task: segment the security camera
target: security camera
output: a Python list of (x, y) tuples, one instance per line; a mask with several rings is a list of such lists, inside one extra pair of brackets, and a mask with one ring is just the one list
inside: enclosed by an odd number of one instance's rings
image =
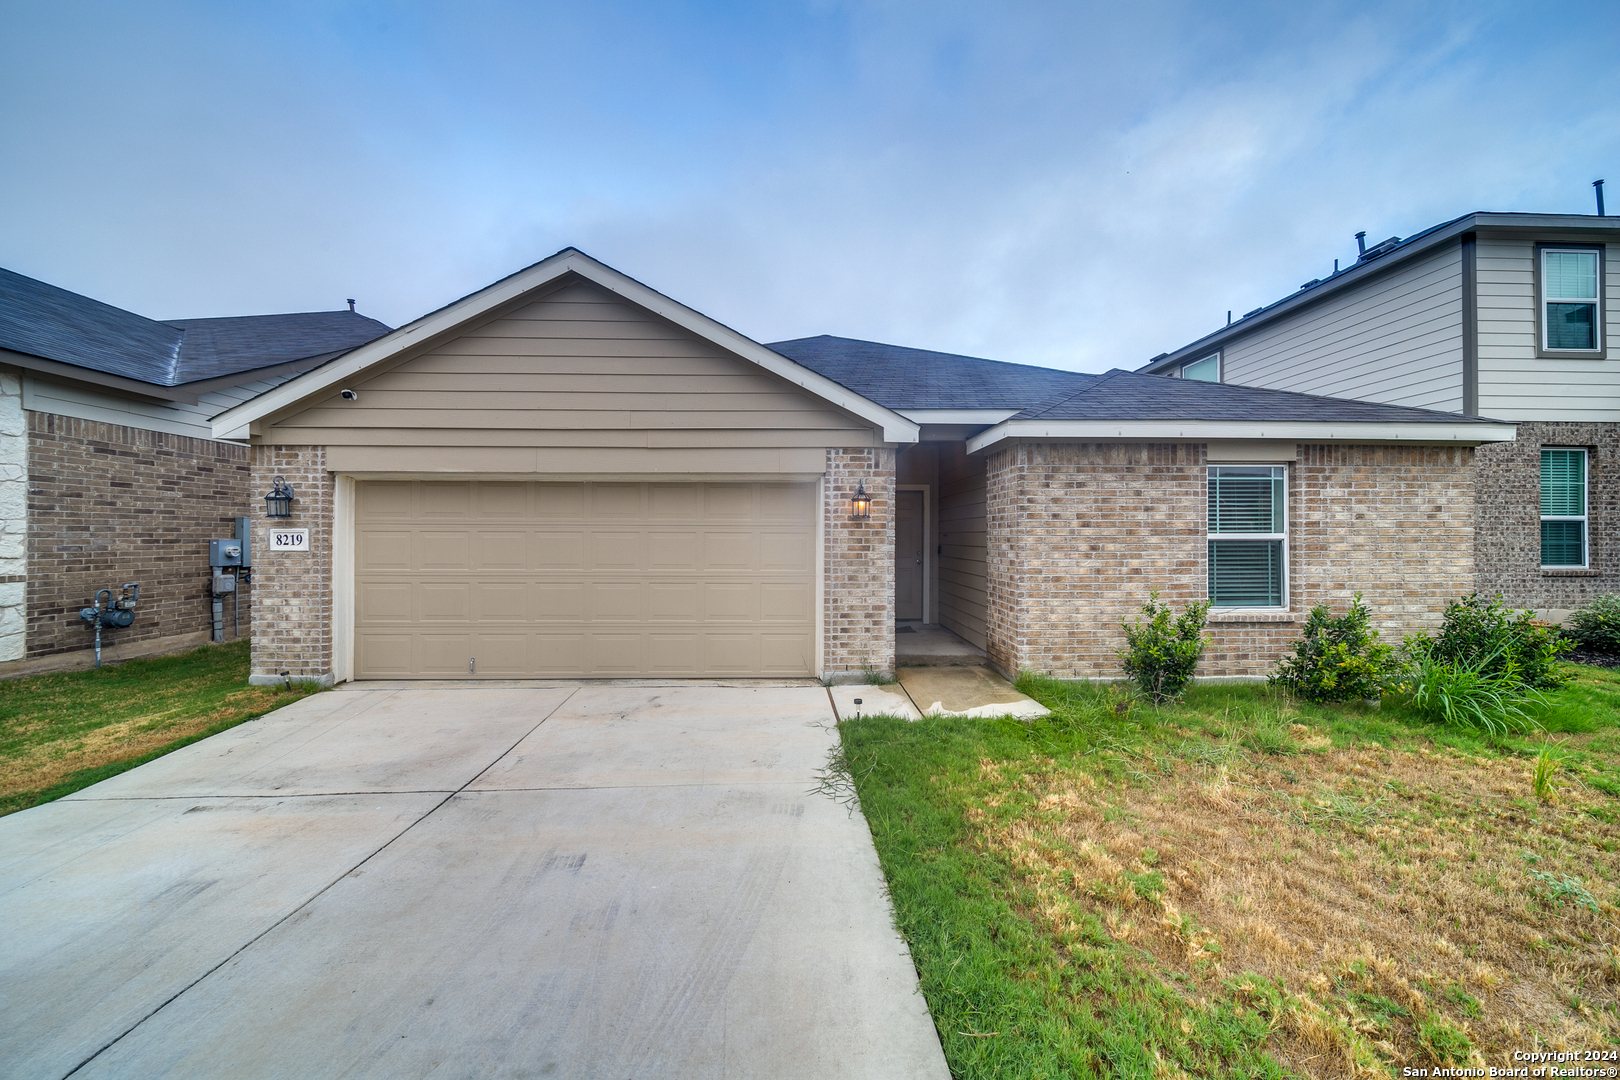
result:
[(342, 399), (353, 401), (358, 399), (358, 395), (356, 391), (349, 389), (344, 389), (339, 392)]

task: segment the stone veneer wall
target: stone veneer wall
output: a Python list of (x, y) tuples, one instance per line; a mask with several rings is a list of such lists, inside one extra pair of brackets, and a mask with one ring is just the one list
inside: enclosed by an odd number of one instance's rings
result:
[[(117, 592), (125, 582), (140, 582), (140, 601), (132, 627), (103, 631), (104, 650), (149, 639), (181, 637), (201, 642), (211, 630), (210, 540), (235, 535), (235, 516), (253, 512), (247, 446), (30, 411), (28, 420), (28, 605), (27, 650), (29, 658), (91, 648), (93, 635), (78, 613), (104, 587)], [(246, 636), (251, 619), (250, 593), (245, 589), (240, 599), (241, 631)], [(227, 599), (225, 633), (230, 640), (231, 605)]]
[[(1597, 423), (1519, 422), (1515, 441), (1481, 446), (1478, 451), (1479, 529), (1476, 544), (1478, 587), (1484, 593), (1501, 593), (1508, 606), (1543, 610), (1574, 609), (1598, 594), (1620, 592), (1620, 424)], [(1543, 447), (1583, 447), (1588, 449), (1588, 500), (1589, 568), (1585, 570), (1541, 570), (1540, 565), (1540, 452)]]
[(0, 662), (19, 660), (26, 656), (28, 487), (28, 440), (27, 422), (22, 403), (20, 378), (16, 370), (0, 370)]
[[(887, 448), (829, 449), (824, 487), (824, 624), (823, 677), (852, 679), (868, 667), (885, 672), (894, 671), (894, 527), (895, 451)], [(861, 481), (871, 499), (870, 520), (851, 521), (849, 500)]]
[[(325, 447), (255, 445), (253, 451), (252, 477), (255, 490), (261, 493), (272, 490), (274, 476), (281, 475), (294, 490), (291, 518), (271, 520), (263, 517), (262, 502), (254, 523), (255, 578), (261, 592), (254, 612), (251, 680), (261, 684), (279, 681), (284, 670), (295, 681), (331, 682), (334, 669), (333, 602), (332, 578), (335, 480), (325, 469)], [(301, 553), (271, 551), (267, 536), (270, 527), (310, 529), (310, 551)]]
[[(988, 461), (989, 656), (1005, 673), (1028, 670), (1075, 678), (1119, 678), (1120, 620), (1134, 613), (1153, 590), (1178, 610), (1207, 594), (1205, 448), (1200, 444), (1080, 444), (1028, 443), (993, 450)], [(1471, 449), (1457, 448), (1302, 445), (1289, 469), (1290, 591), (1288, 613), (1212, 616), (1209, 630), (1214, 639), (1200, 663), (1199, 676), (1265, 675), (1294, 638), (1309, 607), (1325, 600), (1342, 612), (1355, 590), (1363, 592), (1385, 641), (1438, 625), (1447, 600), (1473, 591), (1474, 485)]]

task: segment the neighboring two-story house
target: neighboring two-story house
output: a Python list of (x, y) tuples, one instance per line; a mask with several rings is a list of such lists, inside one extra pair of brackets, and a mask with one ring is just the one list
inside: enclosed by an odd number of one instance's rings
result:
[(1514, 422), (1518, 437), (1478, 448), (1475, 562), (1478, 589), (1557, 620), (1598, 593), (1620, 591), (1620, 348), (1613, 340), (1620, 286), (1611, 282), (1607, 267), (1620, 251), (1620, 217), (1476, 212), (1417, 233), (1365, 247), (1357, 261), (1186, 346), (1152, 359), (1141, 372), (1450, 411)]

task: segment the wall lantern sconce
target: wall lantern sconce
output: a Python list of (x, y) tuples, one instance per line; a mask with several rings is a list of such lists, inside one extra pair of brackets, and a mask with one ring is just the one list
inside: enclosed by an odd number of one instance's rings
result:
[(274, 477), (274, 489), (265, 496), (266, 508), (266, 517), (271, 518), (291, 518), (291, 503), (294, 498), (292, 486), (288, 485), (282, 476), (278, 475)]
[(870, 498), (864, 489), (864, 481), (861, 481), (850, 501), (851, 511), (851, 520), (870, 520)]

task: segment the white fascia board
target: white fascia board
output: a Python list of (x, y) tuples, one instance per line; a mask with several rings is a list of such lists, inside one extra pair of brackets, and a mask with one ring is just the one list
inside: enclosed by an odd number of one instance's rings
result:
[(976, 452), (1007, 439), (1081, 439), (1089, 441), (1110, 441), (1118, 439), (1203, 442), (1226, 439), (1328, 443), (1403, 442), (1476, 444), (1512, 441), (1515, 437), (1515, 425), (1503, 423), (1385, 422), (1292, 422), (1262, 423), (1223, 421), (1054, 421), (1026, 420), (1004, 422), (967, 440), (967, 452)]
[(925, 424), (951, 425), (996, 424), (1017, 415), (1020, 409), (899, 409), (898, 414), (920, 425)]
[(911, 443), (918, 441), (918, 426), (904, 417), (718, 323), (574, 249), (568, 249), (352, 351), (337, 360), (291, 380), (216, 417), (212, 421), (216, 438), (230, 438), (225, 432), (245, 431), (248, 425), (340, 384), (414, 346), (433, 338), (571, 272), (662, 317), (883, 429), (884, 442)]

